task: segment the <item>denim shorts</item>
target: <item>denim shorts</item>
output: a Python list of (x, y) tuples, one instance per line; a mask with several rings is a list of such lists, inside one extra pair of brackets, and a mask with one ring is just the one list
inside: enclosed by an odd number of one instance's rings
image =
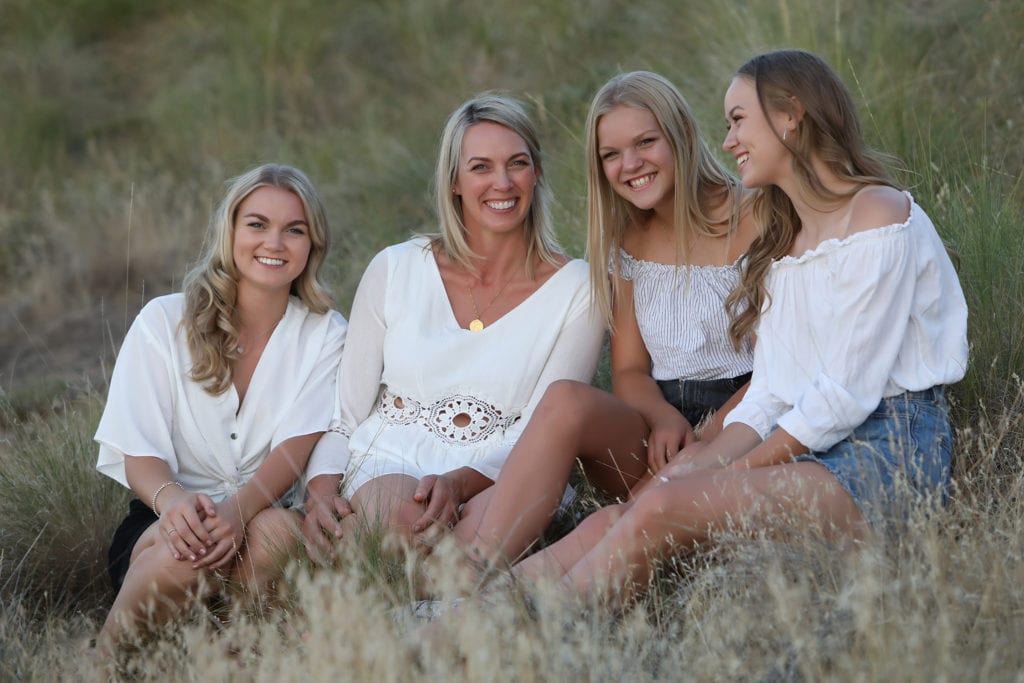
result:
[(686, 380), (682, 379), (656, 380), (666, 401), (678, 409), (692, 426), (696, 426), (709, 414), (717, 410), (750, 380), (751, 372), (737, 377), (714, 380)]
[(913, 510), (922, 506), (940, 506), (947, 499), (950, 474), (950, 461), (953, 438), (943, 386), (937, 386), (923, 391), (909, 392), (883, 399), (869, 417), (846, 438), (824, 452), (815, 452), (797, 457), (798, 461), (818, 462), (829, 470), (851, 496), (866, 520), (876, 529), (895, 522), (907, 521)]

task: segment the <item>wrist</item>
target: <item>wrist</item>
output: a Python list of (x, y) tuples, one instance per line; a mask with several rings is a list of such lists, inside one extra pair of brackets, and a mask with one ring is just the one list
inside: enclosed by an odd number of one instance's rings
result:
[(170, 480), (163, 483), (156, 488), (151, 498), (151, 508), (158, 517), (162, 516), (162, 511), (158, 507), (158, 501), (162, 493), (165, 502), (169, 504), (176, 496), (171, 496), (164, 491), (169, 487), (177, 487), (180, 493), (184, 493), (185, 489), (181, 483), (175, 480)]

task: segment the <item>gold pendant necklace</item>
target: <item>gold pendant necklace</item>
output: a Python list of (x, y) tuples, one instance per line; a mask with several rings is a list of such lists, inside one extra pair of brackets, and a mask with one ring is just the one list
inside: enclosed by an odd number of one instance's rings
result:
[(482, 320), (482, 314), (486, 312), (492, 306), (505, 290), (514, 278), (518, 271), (513, 271), (512, 275), (508, 278), (504, 284), (494, 296), (482, 310), (478, 310), (472, 285), (468, 287), (475, 317), (469, 324), (468, 329), (473, 332), (479, 332), (483, 330), (485, 326)]

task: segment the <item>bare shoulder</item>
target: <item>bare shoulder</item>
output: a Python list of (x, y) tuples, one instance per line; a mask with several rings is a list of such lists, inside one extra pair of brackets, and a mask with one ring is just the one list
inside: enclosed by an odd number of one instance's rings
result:
[(885, 226), (906, 223), (910, 213), (910, 201), (904, 193), (890, 186), (872, 185), (862, 189), (852, 198), (849, 211), (848, 234), (874, 229)]

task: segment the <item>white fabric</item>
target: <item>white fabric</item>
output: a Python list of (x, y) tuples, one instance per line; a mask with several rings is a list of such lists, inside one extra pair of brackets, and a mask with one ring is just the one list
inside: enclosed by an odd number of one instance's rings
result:
[(734, 349), (729, 334), (730, 318), (724, 302), (740, 280), (740, 262), (724, 266), (676, 266), (640, 260), (619, 249), (619, 276), (632, 282), (635, 317), (652, 364), (651, 375), (656, 380), (712, 380), (736, 377), (751, 372), (753, 360), (753, 346), (749, 338), (745, 339), (739, 351)]
[[(461, 328), (454, 316), (436, 262), (426, 239), (419, 238), (385, 249), (371, 261), (358, 287), (351, 313), (351, 330), (339, 371), (339, 402), (333, 431), (326, 433), (315, 449), (306, 476), (348, 472), (345, 491), (350, 495), (362, 482), (384, 471), (405, 472), (418, 477), (469, 466), (493, 480), (548, 385), (557, 379), (592, 380), (603, 336), (603, 322), (590, 308), (588, 267), (582, 260), (569, 261), (524, 302), (479, 333)], [(461, 412), (474, 417), (473, 425), (464, 429), (453, 424), (452, 418)]]
[(766, 283), (771, 300), (759, 323), (752, 382), (742, 402), (727, 417), (724, 423), (741, 422), (753, 428), (765, 439), (777, 425), (813, 451), (823, 452), (849, 435), (877, 407), (882, 398), (959, 381), (965, 374), (968, 359), (966, 303), (954, 268), (928, 216), (907, 193), (911, 208), (907, 222), (855, 233), (842, 240), (829, 240), (798, 258), (786, 256), (772, 264)]
[(291, 297), (285, 314), (270, 337), (253, 374), (241, 409), (233, 384), (223, 395), (212, 396), (188, 376), (192, 361), (181, 322), (185, 300), (181, 293), (155, 298), (142, 309), (126, 335), (112, 374), (108, 399), (94, 439), (100, 444), (97, 470), (126, 486), (124, 456), (155, 456), (167, 462), (175, 478), (189, 491), (205, 493), (217, 502), (231, 496), (249, 480), (274, 447), (290, 438), (326, 430), (332, 417), (337, 369), (348, 324), (336, 310), (323, 315), (311, 313), (297, 297)]

